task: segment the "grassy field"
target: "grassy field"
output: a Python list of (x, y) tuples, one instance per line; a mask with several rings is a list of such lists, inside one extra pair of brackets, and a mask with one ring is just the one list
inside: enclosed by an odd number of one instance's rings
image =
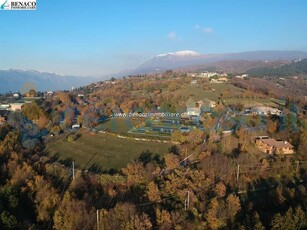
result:
[(245, 99), (237, 98), (233, 98), (231, 99), (225, 99), (225, 104), (234, 104), (239, 103), (244, 104), (245, 107), (263, 106), (270, 106), (275, 107), (279, 106), (280, 103), (281, 105), (281, 102), (278, 103), (276, 99), (259, 99), (261, 98), (253, 99)]
[(133, 127), (139, 124), (145, 120), (143, 119), (138, 119), (126, 118), (128, 119), (122, 118), (112, 118), (106, 122), (95, 127), (96, 130), (105, 130), (107, 129), (114, 133), (118, 133), (119, 134), (123, 133), (127, 134), (128, 131)]
[(245, 90), (243, 90), (230, 84), (222, 83), (210, 83), (209, 86), (212, 90), (203, 90), (203, 85), (189, 85), (183, 89), (176, 91), (176, 94), (187, 95), (188, 95), (196, 100), (202, 100), (206, 98), (210, 100), (212, 100), (217, 101), (220, 94), (226, 91), (227, 90), (235, 92), (240, 92)]
[[(190, 85), (183, 89), (176, 91), (177, 94), (186, 95), (188, 95), (195, 100), (202, 100), (206, 98), (210, 100), (218, 101), (218, 97), (219, 98), (221, 94), (225, 93), (226, 91), (238, 94), (244, 93), (245, 90), (242, 89), (230, 84), (226, 83), (210, 83), (209, 86), (212, 90), (203, 90), (203, 86), (201, 85)], [(262, 99), (260, 98), (252, 99), (232, 98), (230, 99), (224, 99), (225, 103), (228, 104), (236, 103), (240, 103), (244, 104), (245, 107), (262, 106), (273, 106), (275, 107), (283, 103), (282, 101), (275, 99)]]
[(89, 167), (95, 163), (103, 169), (117, 168), (118, 169), (123, 167), (132, 160), (137, 158), (141, 152), (148, 150), (154, 153), (163, 154), (167, 153), (168, 149), (172, 144), (166, 143), (148, 142), (126, 139), (120, 138), (110, 134), (99, 134), (83, 133), (79, 139), (71, 143), (68, 142), (62, 139), (48, 144), (46, 150), (50, 156), (59, 156), (60, 160), (74, 159), (78, 168), (82, 169), (91, 158), (93, 158), (86, 168)]

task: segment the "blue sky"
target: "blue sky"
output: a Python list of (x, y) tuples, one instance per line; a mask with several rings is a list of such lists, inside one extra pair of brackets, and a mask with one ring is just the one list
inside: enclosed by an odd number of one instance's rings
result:
[(220, 53), (259, 50), (300, 50), (307, 51), (307, 0), (226, 0), (222, 1), (188, 0), (92, 0), (37, 0), (37, 11), (0, 11), (0, 69), (16, 68), (21, 69), (32, 69), (65, 74), (91, 76), (100, 76), (128, 69), (133, 69), (143, 62), (158, 54), (182, 50), (192, 50), (202, 53)]

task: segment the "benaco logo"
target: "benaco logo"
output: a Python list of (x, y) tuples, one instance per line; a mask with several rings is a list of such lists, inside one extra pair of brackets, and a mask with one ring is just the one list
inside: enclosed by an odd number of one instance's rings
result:
[(0, 0), (0, 10), (36, 10), (36, 0)]

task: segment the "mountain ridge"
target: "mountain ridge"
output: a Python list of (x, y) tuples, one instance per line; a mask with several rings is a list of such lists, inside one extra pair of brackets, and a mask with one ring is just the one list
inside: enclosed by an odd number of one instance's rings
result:
[(99, 81), (99, 78), (89, 77), (69, 76), (46, 72), (41, 72), (34, 70), (7, 69), (9, 70), (0, 70), (0, 79), (1, 83), (0, 86), (0, 93), (14, 92), (21, 91), (28, 87), (34, 88), (38, 91), (45, 91), (68, 90), (74, 87), (78, 87), (86, 85), (94, 82)]
[(218, 62), (225, 61), (237, 60), (254, 61), (267, 61), (288, 60), (288, 61), (297, 59), (302, 58), (307, 58), (307, 52), (301, 51), (282, 51), (270, 50), (250, 51), (235, 53), (209, 54), (201, 54), (197, 52), (188, 50), (199, 55), (189, 55), (187, 56), (173, 55), (185, 51), (179, 51), (172, 53), (162, 54), (158, 55), (142, 64), (130, 73), (135, 74), (139, 74), (154, 73), (161, 72), (166, 70), (182, 68), (183, 67), (200, 65)]

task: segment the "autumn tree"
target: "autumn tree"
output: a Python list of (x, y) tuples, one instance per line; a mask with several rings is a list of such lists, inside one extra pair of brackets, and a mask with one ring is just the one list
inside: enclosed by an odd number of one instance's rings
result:
[(167, 210), (160, 210), (158, 207), (156, 210), (156, 215), (157, 223), (159, 227), (159, 229), (172, 229), (173, 227), (173, 225), (171, 215)]
[(123, 172), (127, 177), (127, 181), (128, 185), (137, 184), (141, 184), (147, 181), (145, 177), (144, 176), (145, 170), (144, 172), (143, 164), (140, 162), (132, 162), (134, 163), (130, 163), (122, 170)]
[(147, 187), (147, 195), (149, 200), (153, 202), (159, 202), (161, 201), (160, 192), (158, 186), (152, 181), (150, 182), (149, 183)]
[(100, 225), (102, 226), (102, 229), (139, 229), (141, 230), (152, 229), (152, 224), (150, 220), (148, 215), (145, 213), (138, 214), (138, 213), (134, 205), (126, 203), (118, 203), (114, 208), (109, 211), (110, 212), (105, 211), (101, 217)]
[(5, 150), (12, 151), (19, 151), (21, 147), (21, 144), (20, 137), (19, 133), (15, 131), (12, 131), (8, 133), (2, 143), (0, 143), (4, 148)]
[(69, 105), (67, 104), (71, 103), (71, 99), (70, 95), (67, 95), (69, 94), (62, 92), (58, 92), (60, 93), (57, 93), (56, 97), (64, 104)]
[(87, 106), (87, 107), (83, 109), (82, 114), (82, 125), (89, 128), (94, 128), (98, 123), (100, 115), (98, 110), (95, 107), (91, 106)]
[(174, 142), (184, 143), (187, 139), (187, 137), (179, 130), (175, 130), (171, 135), (171, 140)]
[(204, 134), (201, 130), (197, 129), (194, 129), (188, 134), (187, 139), (188, 143), (190, 143), (195, 146), (196, 145), (202, 143), (204, 139)]
[(39, 221), (50, 221), (52, 217), (54, 211), (60, 199), (60, 198), (56, 190), (45, 180), (44, 180), (42, 176), (35, 176), (34, 179), (27, 183), (30, 188), (34, 197), (36, 208), (38, 213), (37, 217)]
[(241, 207), (240, 201), (238, 197), (235, 195), (232, 194), (227, 197), (226, 204), (227, 209), (228, 217), (231, 221), (233, 221), (237, 213), (240, 211)]
[(292, 207), (289, 208), (287, 212), (283, 215), (282, 215), (279, 213), (276, 214), (271, 222), (271, 229), (303, 229), (307, 227), (307, 222), (306, 215), (299, 205), (294, 211), (293, 211)]
[(86, 201), (73, 199), (69, 193), (66, 193), (62, 201), (60, 207), (56, 211), (53, 218), (54, 224), (54, 229), (60, 230), (64, 229), (87, 230), (93, 230), (96, 218), (96, 213), (91, 206), (89, 208), (85, 202)]
[(300, 135), (300, 141), (298, 149), (299, 154), (302, 156), (303, 160), (306, 160), (307, 158), (307, 150), (306, 152), (307, 148), (307, 130), (303, 130)]
[(36, 97), (37, 92), (36, 91), (35, 89), (30, 89), (28, 93), (29, 97)]
[(170, 153), (168, 154), (167, 154), (164, 156), (166, 168), (169, 169), (173, 169), (179, 166), (179, 157), (176, 155)]
[(219, 228), (221, 224), (219, 219), (217, 215), (218, 209), (219, 203), (218, 205), (218, 200), (215, 198), (210, 201), (210, 202), (208, 210), (206, 214), (206, 221), (207, 221), (210, 228), (214, 230)]
[(226, 192), (226, 185), (225, 187), (224, 183), (220, 182), (215, 186), (215, 192), (217, 196), (218, 197), (220, 198), (225, 196)]
[(64, 121), (64, 125), (67, 127), (72, 125), (74, 120), (75, 115), (75, 111), (71, 108), (69, 107), (68, 106), (65, 110), (64, 116), (65, 114)]

